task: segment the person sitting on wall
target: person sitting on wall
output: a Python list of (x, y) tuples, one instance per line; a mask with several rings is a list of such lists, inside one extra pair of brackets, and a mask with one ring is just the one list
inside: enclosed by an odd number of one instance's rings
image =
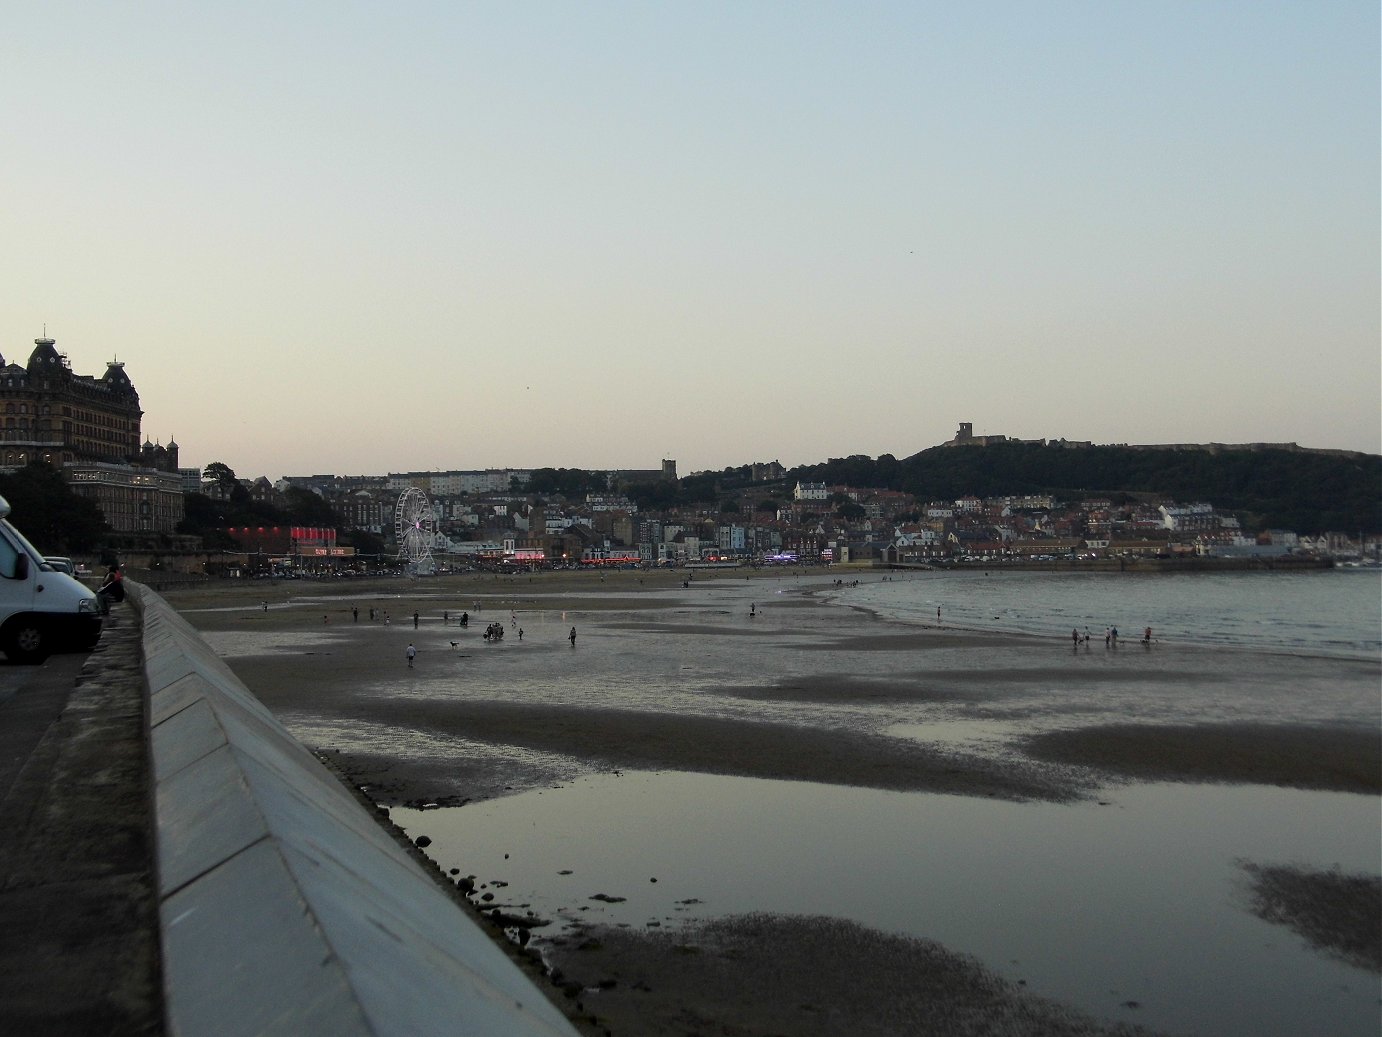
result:
[(122, 582), (123, 578), (118, 564), (110, 566), (96, 595), (101, 603), (103, 613), (109, 613), (111, 602), (123, 602), (125, 595)]

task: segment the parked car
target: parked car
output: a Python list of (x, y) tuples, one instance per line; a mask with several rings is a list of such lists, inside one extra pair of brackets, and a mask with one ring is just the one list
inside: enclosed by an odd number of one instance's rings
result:
[(66, 573), (70, 575), (76, 575), (75, 566), (70, 558), (62, 556), (45, 556), (44, 561), (53, 571)]

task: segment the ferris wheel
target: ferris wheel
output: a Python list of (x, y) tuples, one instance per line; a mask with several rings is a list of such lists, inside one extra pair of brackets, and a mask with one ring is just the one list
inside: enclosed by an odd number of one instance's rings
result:
[(399, 558), (411, 574), (430, 574), (433, 570), (433, 558), (431, 550), (435, 535), (435, 515), (426, 494), (412, 486), (399, 497), (395, 512), (395, 538), (399, 552)]

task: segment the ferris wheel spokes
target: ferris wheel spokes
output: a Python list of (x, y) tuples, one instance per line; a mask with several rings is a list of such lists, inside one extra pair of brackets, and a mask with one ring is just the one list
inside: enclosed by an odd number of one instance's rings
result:
[(428, 575), (434, 571), (432, 548), (436, 533), (434, 512), (426, 495), (417, 487), (410, 487), (399, 498), (395, 511), (394, 531), (400, 559), (406, 571), (414, 575)]

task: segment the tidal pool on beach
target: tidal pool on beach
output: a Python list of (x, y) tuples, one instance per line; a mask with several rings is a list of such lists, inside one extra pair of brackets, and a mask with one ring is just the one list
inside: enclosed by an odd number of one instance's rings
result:
[(390, 812), (410, 837), (430, 836), (428, 854), (443, 867), (469, 874), (495, 898), (482, 906), (532, 912), (553, 922), (532, 932), (537, 944), (581, 923), (664, 927), (751, 911), (838, 916), (887, 932), (935, 940), (1032, 991), (1103, 1019), (1141, 1024), (1165, 1032), (1235, 1035), (1376, 1034), (1379, 984), (1376, 976), (1310, 948), (1294, 933), (1252, 915), (1245, 862), (1377, 875), (1382, 827), (1376, 797), (1253, 786), (1150, 784), (1119, 787), (1094, 800), (1056, 805), (674, 772), (627, 772), (586, 776), (567, 784), (454, 808)]
[(330, 630), (319, 632), (287, 631), (268, 632), (248, 630), (244, 631), (216, 631), (204, 632), (200, 635), (221, 659), (228, 659), (246, 656), (277, 653), (299, 654), (317, 647), (328, 647), (334, 643), (334, 634)]

